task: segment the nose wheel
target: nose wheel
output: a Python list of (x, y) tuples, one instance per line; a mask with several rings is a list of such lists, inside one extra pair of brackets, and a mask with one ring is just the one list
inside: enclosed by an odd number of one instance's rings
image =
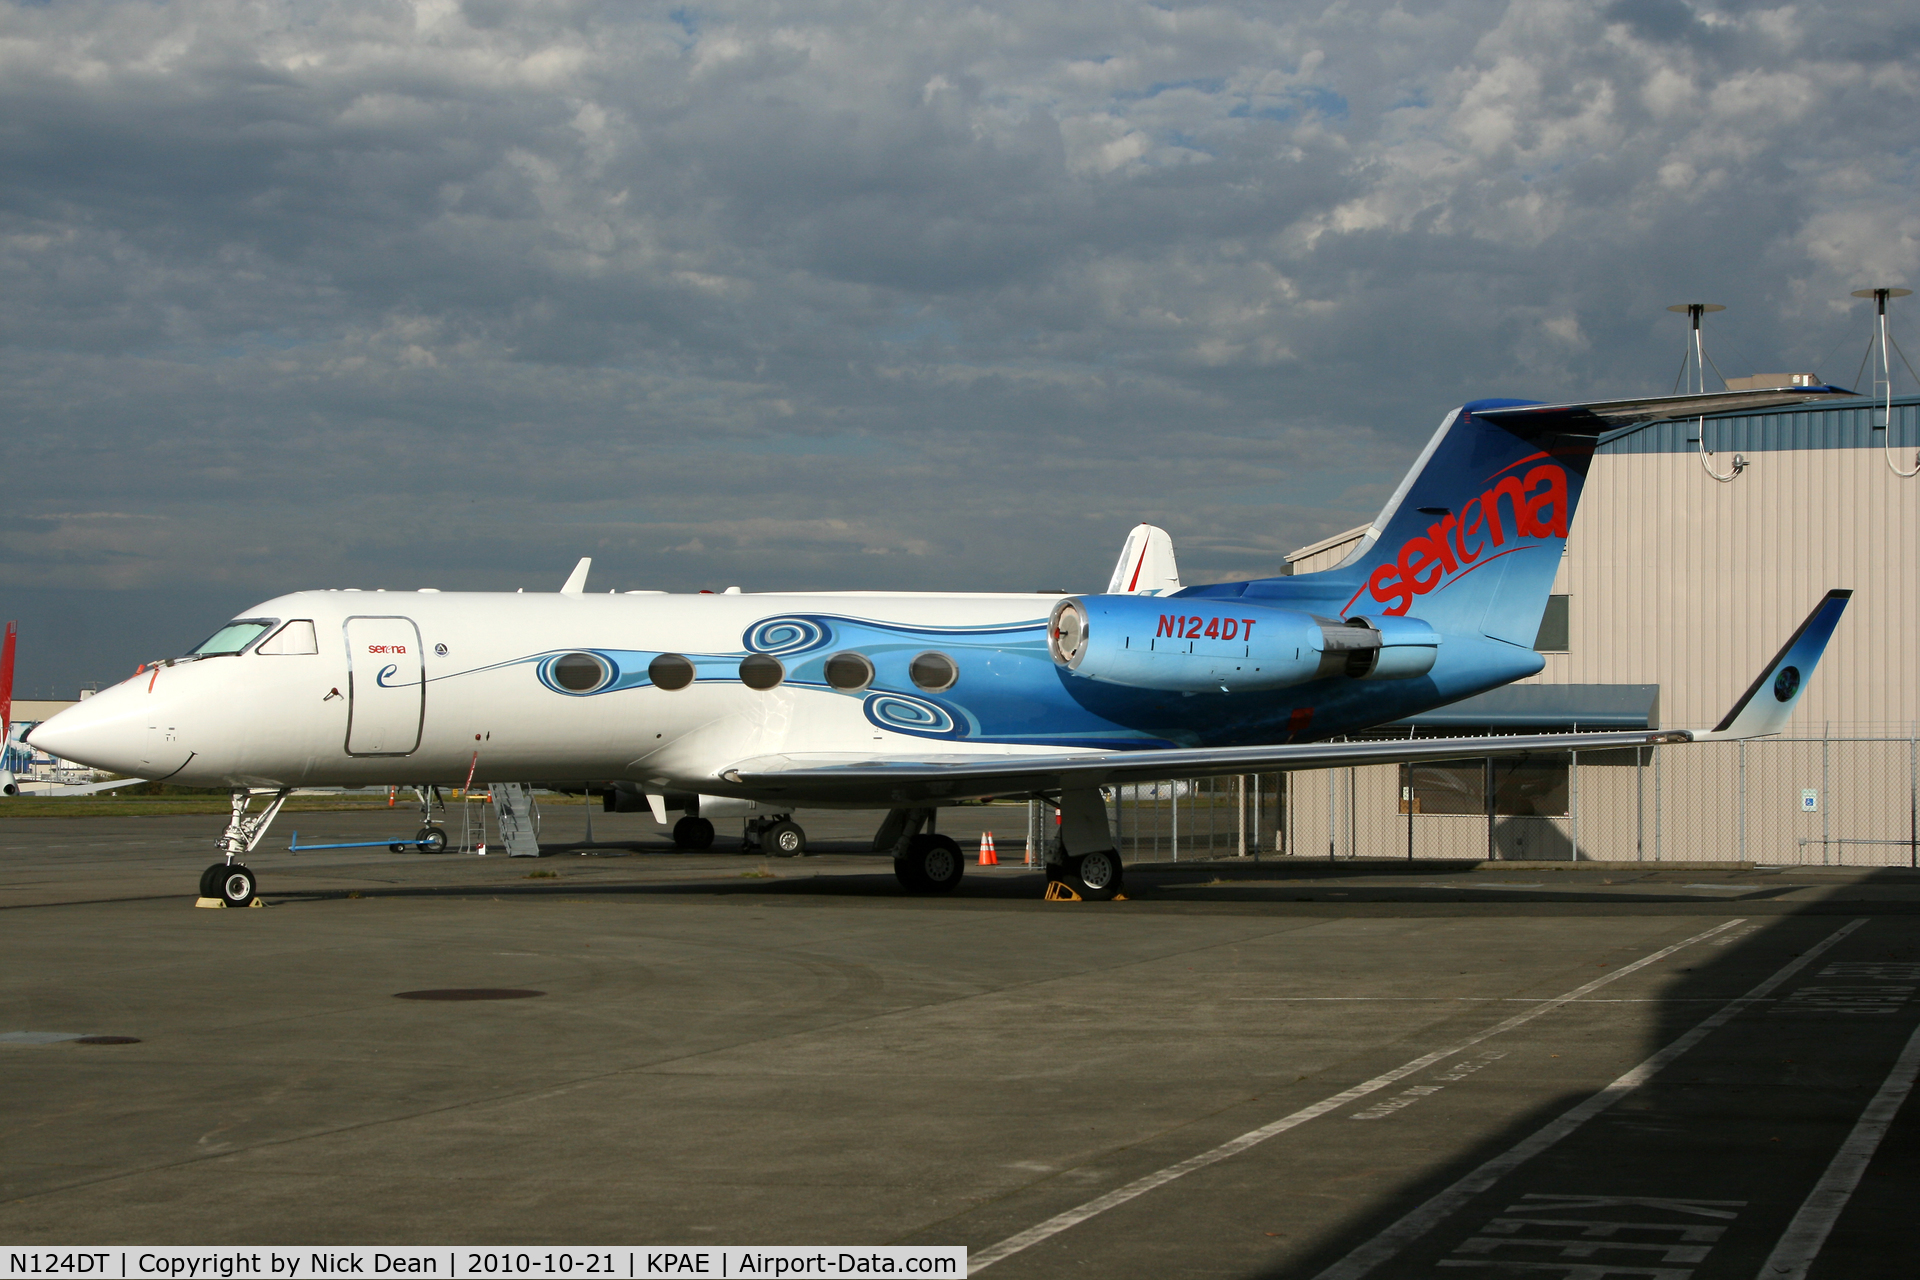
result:
[(229, 907), (247, 907), (257, 895), (257, 885), (253, 872), (243, 864), (215, 863), (203, 871), (200, 881), (200, 897), (205, 898), (219, 898)]

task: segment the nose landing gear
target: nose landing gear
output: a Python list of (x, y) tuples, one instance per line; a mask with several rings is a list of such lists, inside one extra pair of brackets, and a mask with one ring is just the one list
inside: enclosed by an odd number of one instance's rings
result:
[[(230, 822), (217, 842), (225, 856), (224, 861), (210, 866), (203, 871), (200, 882), (201, 899), (218, 899), (227, 907), (245, 907), (253, 903), (258, 892), (254, 874), (239, 859), (257, 847), (283, 806), (292, 788), (275, 790), (236, 789), (232, 794)], [(260, 795), (273, 797), (262, 810), (250, 812), (251, 802)]]

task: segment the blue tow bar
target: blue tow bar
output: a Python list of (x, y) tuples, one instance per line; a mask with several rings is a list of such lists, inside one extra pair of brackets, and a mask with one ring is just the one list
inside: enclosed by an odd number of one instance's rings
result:
[(298, 833), (295, 829), (290, 835), (289, 851), (293, 852), (360, 847), (385, 847), (392, 849), (419, 843), (417, 839), (379, 840), (356, 842), (298, 845)]

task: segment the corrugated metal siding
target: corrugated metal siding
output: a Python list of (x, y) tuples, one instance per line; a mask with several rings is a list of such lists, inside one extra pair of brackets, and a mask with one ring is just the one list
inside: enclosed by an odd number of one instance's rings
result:
[[(1718, 453), (1737, 452), (1747, 453), (1820, 449), (1879, 449), (1885, 446), (1887, 431), (1874, 429), (1884, 406), (1863, 399), (1844, 408), (1821, 407), (1747, 415), (1726, 415), (1705, 418), (1706, 446)], [(1627, 428), (1602, 439), (1598, 450), (1600, 454), (1695, 453), (1699, 450), (1699, 419), (1687, 419)], [(1905, 397), (1893, 401), (1892, 427), (1894, 447), (1908, 450), (1901, 466), (1911, 469), (1914, 449), (1920, 447), (1920, 397)], [(1720, 462), (1717, 469), (1725, 472), (1730, 459)]]
[[(1819, 734), (1822, 724), (1906, 725), (1920, 716), (1920, 480), (1893, 476), (1879, 448), (1820, 447), (1763, 452), (1739, 478), (1723, 485), (1684, 452), (1613, 450), (1597, 456), (1570, 534), (1565, 579), (1570, 601), (1570, 653), (1550, 656), (1536, 683), (1658, 683), (1662, 689), (1662, 721), (1669, 727), (1711, 726), (1828, 588), (1852, 587), (1855, 597), (1796, 716), (1792, 732)], [(1853, 410), (1764, 417), (1832, 418)]]

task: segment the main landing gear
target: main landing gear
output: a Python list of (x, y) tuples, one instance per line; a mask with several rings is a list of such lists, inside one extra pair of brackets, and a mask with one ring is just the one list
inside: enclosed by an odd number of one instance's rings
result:
[[(209, 866), (201, 875), (199, 896), (204, 899), (218, 898), (227, 907), (247, 907), (257, 897), (257, 884), (253, 873), (240, 859), (257, 847), (291, 792), (291, 787), (274, 790), (237, 789), (232, 793), (230, 822), (217, 843), (225, 855), (224, 861)], [(264, 809), (250, 813), (251, 801), (262, 796), (271, 796)]]
[(1061, 818), (1058, 842), (1050, 842), (1046, 851), (1047, 900), (1110, 901), (1121, 895), (1123, 884), (1123, 863), (1109, 829), (1105, 802), (1097, 788), (1063, 790), (1060, 801)]
[(703, 851), (711, 848), (715, 839), (715, 831), (711, 821), (699, 817), (687, 816), (678, 820), (673, 829), (673, 839), (676, 846), (685, 850)]
[(965, 859), (958, 842), (931, 830), (936, 811), (929, 808), (891, 810), (875, 838), (876, 851), (892, 848), (895, 877), (909, 893), (929, 895), (952, 892), (960, 884), (965, 868)]
[(757, 847), (767, 855), (780, 857), (803, 857), (808, 849), (804, 830), (786, 814), (764, 819), (749, 819), (746, 826), (745, 843), (747, 848)]

